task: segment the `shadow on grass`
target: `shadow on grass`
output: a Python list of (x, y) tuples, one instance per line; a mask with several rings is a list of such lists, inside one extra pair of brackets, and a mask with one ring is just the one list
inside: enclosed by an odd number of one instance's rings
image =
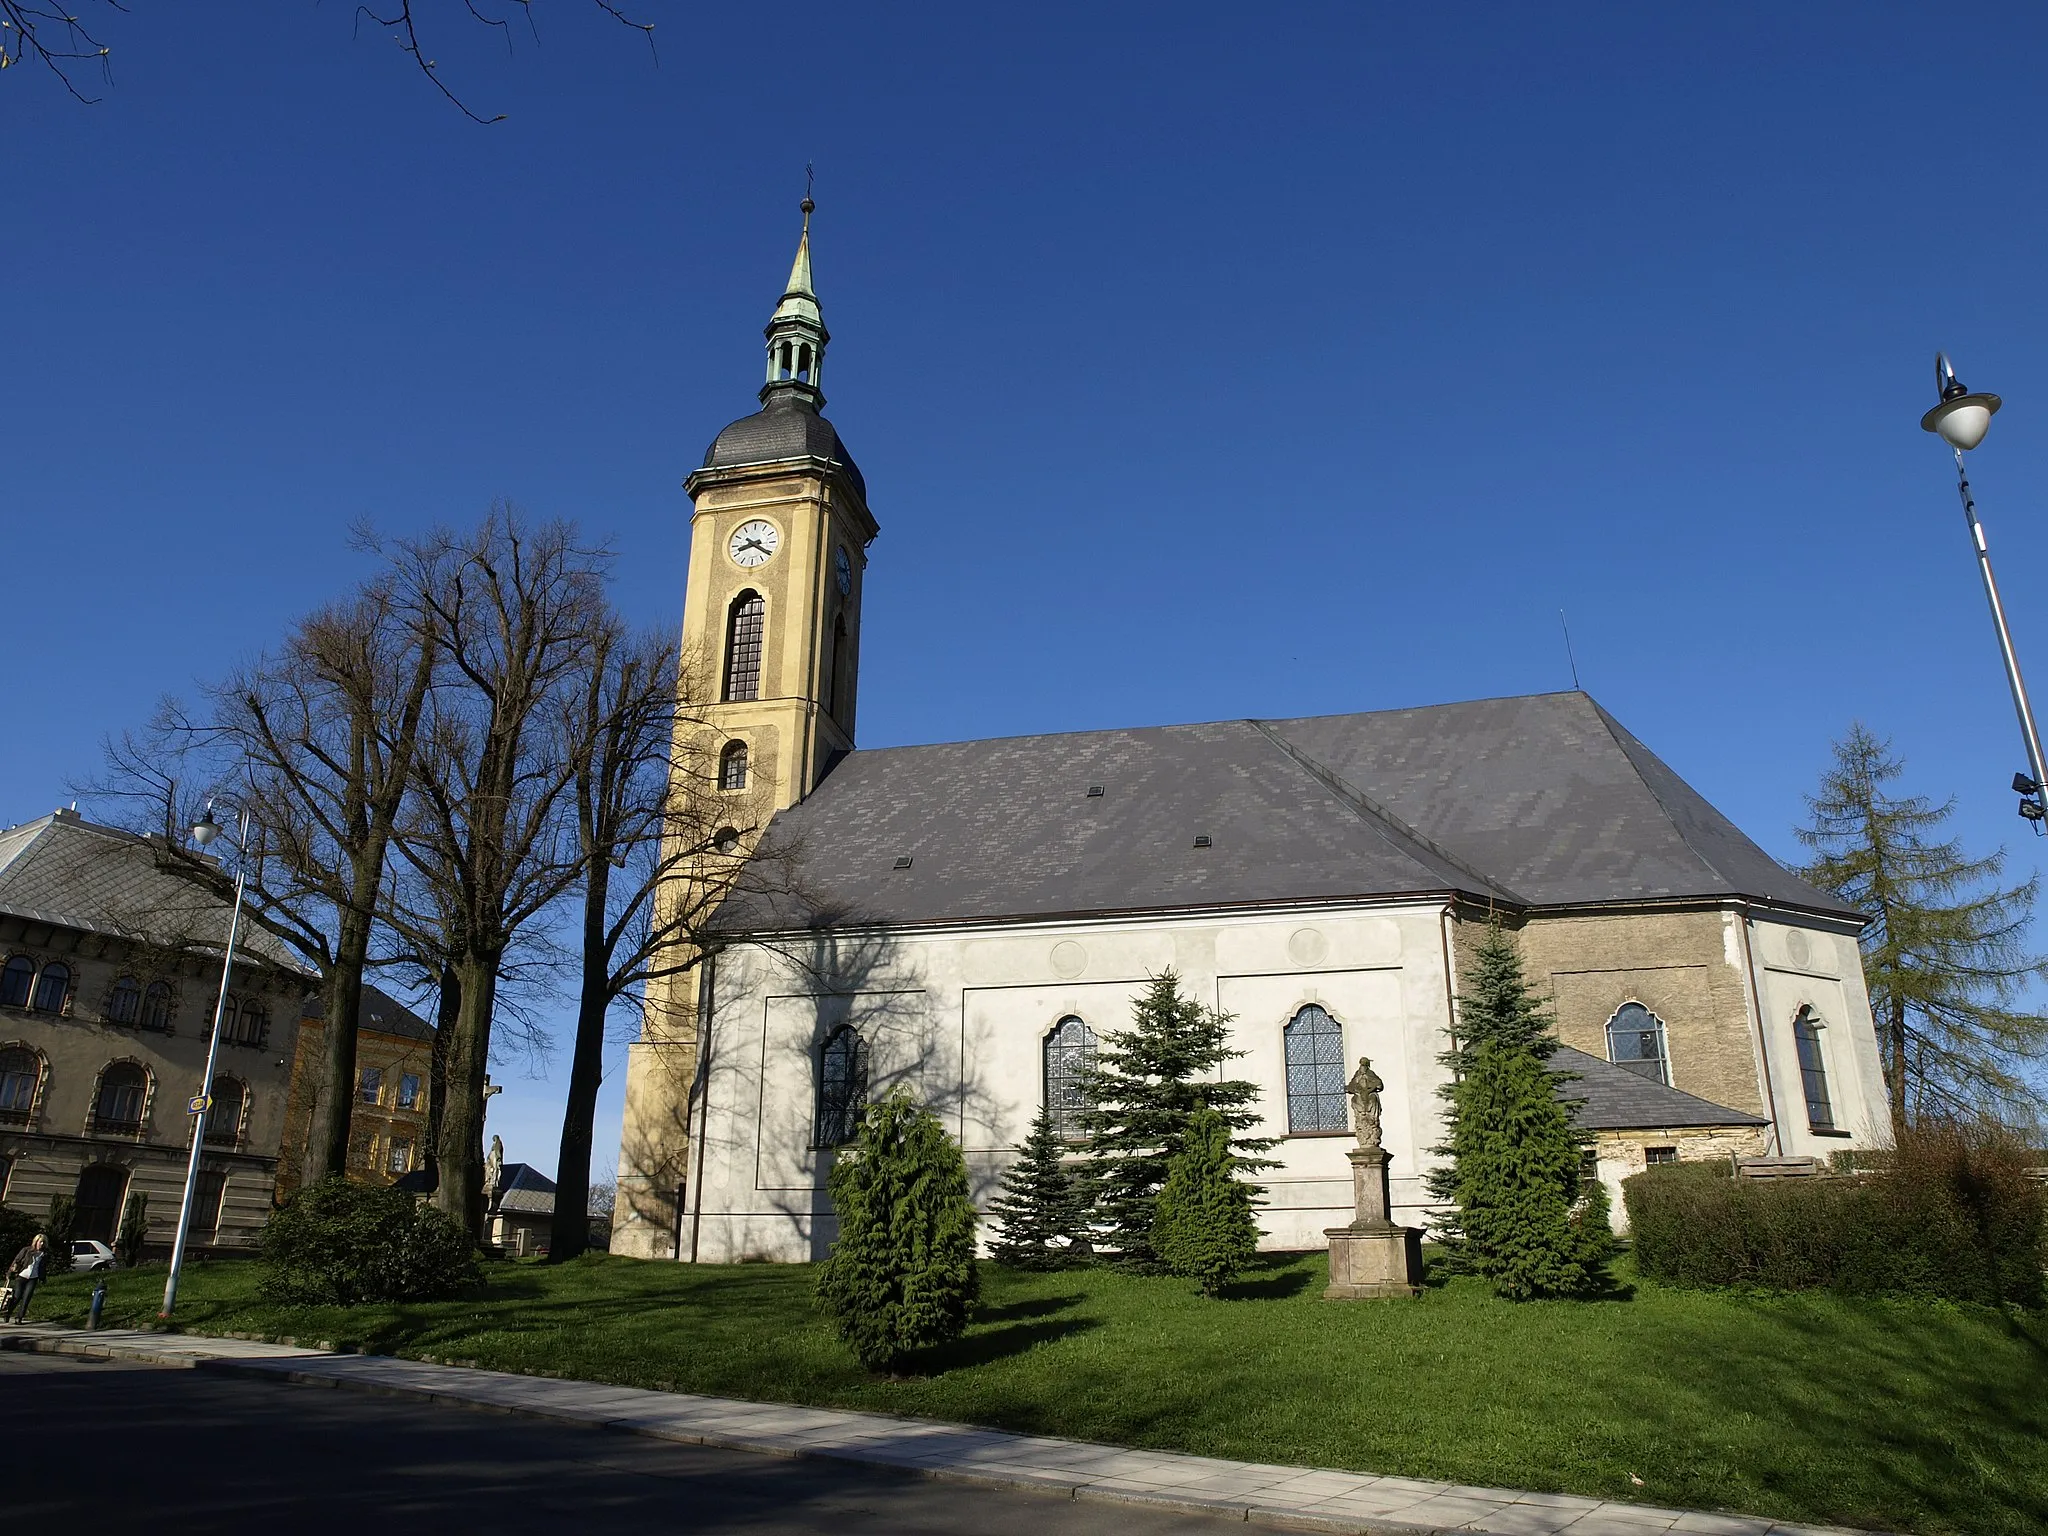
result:
[(995, 1306), (981, 1305), (973, 1316), (976, 1323), (995, 1323), (1020, 1321), (1049, 1316), (1065, 1310), (1083, 1301), (1086, 1297), (1079, 1292), (1070, 1294), (1026, 1299)]
[(1309, 1270), (1296, 1266), (1253, 1279), (1241, 1279), (1221, 1288), (1218, 1293), (1218, 1299), (1235, 1301), (1274, 1300), (1296, 1296), (1309, 1289), (1315, 1278)]
[(916, 1354), (907, 1363), (912, 1373), (931, 1377), (949, 1371), (987, 1365), (1075, 1335), (1097, 1330), (1104, 1325), (1098, 1319), (1076, 1318), (1020, 1322), (982, 1332), (973, 1332), (953, 1344)]

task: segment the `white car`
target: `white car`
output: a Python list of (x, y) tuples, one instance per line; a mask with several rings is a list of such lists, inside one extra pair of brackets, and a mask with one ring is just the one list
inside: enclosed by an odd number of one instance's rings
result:
[(97, 1240), (87, 1239), (73, 1240), (71, 1267), (73, 1271), (95, 1271), (110, 1270), (116, 1267), (115, 1255), (108, 1245)]

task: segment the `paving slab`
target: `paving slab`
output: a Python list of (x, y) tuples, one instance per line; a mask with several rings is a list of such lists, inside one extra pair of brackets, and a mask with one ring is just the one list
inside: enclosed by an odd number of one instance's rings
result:
[(1409, 1536), (1456, 1530), (1503, 1536), (1873, 1536), (1867, 1533), (1722, 1514), (1339, 1470), (1284, 1466), (1104, 1445), (901, 1417), (636, 1389), (380, 1356), (341, 1354), (303, 1346), (123, 1330), (82, 1331), (43, 1325), (0, 1325), (0, 1346), (259, 1376), (303, 1384), (400, 1395), (735, 1450), (886, 1465), (962, 1482), (1227, 1516), (1284, 1528)]

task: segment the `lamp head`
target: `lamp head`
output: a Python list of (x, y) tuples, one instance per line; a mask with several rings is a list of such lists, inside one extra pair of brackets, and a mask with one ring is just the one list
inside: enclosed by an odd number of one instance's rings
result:
[(190, 835), (202, 850), (210, 846), (222, 833), (224, 829), (215, 818), (213, 804), (209, 801), (201, 817), (190, 827)]
[(1939, 402), (1920, 419), (1923, 430), (1938, 433), (1957, 451), (1969, 451), (1979, 445), (1987, 433), (1991, 418), (2003, 403), (1996, 394), (1970, 392), (1958, 378), (1945, 353), (1937, 352), (1935, 372)]

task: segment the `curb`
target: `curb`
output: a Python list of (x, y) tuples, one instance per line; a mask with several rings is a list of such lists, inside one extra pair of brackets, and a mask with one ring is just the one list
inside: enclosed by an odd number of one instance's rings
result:
[[(0, 1350), (143, 1363), (233, 1377), (361, 1393), (635, 1435), (663, 1441), (753, 1454), (875, 1468), (964, 1485), (1220, 1518), (1263, 1528), (1331, 1533), (1335, 1536), (1487, 1536), (1483, 1527), (1445, 1527), (1395, 1519), (1300, 1513), (1255, 1504), (1243, 1498), (1206, 1499), (1194, 1495), (1103, 1487), (1077, 1474), (1070, 1479), (1056, 1474), (1007, 1473), (925, 1465), (863, 1454), (854, 1446), (797, 1446), (715, 1431), (658, 1426), (631, 1417), (600, 1418), (587, 1413), (485, 1401), (458, 1391), (383, 1381), (352, 1379), (344, 1372), (305, 1370), (298, 1360), (341, 1361), (357, 1357), (319, 1350), (269, 1360), (224, 1358), (204, 1353), (204, 1335), (169, 1335), (194, 1342), (185, 1348), (89, 1343), (77, 1338), (0, 1332)], [(1884, 1532), (1766, 1522), (1773, 1536), (1888, 1536)], [(907, 1425), (927, 1426), (937, 1421), (901, 1419)]]

